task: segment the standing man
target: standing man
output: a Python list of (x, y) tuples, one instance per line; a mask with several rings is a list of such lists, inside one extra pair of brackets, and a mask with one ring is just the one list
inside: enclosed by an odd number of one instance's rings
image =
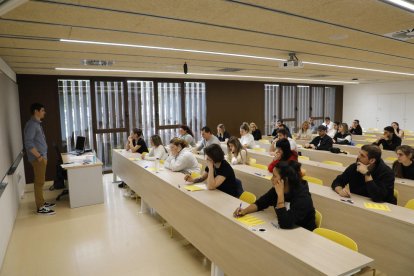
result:
[(41, 123), (44, 118), (46, 113), (43, 105), (39, 103), (35, 103), (31, 105), (31, 111), (32, 117), (26, 124), (24, 130), (24, 142), (29, 162), (31, 163), (34, 171), (34, 188), (35, 200), (38, 214), (51, 215), (55, 214), (55, 211), (50, 209), (56, 205), (52, 203), (45, 202), (43, 195), (43, 187), (45, 182), (45, 178), (47, 163), (47, 149), (48, 149), (44, 132)]

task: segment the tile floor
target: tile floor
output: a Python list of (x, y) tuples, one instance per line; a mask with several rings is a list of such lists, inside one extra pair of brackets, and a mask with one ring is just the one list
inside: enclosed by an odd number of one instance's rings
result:
[[(22, 201), (1, 271), (0, 276), (52, 276), (114, 275), (118, 276), (129, 275), (210, 275), (210, 262), (196, 249), (177, 233), (170, 239), (168, 226), (163, 226), (160, 217), (148, 214), (139, 214), (139, 202), (122, 196), (125, 190), (112, 183), (112, 174), (104, 175), (104, 182), (105, 204), (70, 209), (67, 197), (61, 199), (56, 206), (56, 216), (40, 216), (35, 214), (34, 198), (32, 185), (28, 185), (25, 197)], [(45, 190), (45, 200), (52, 200), (61, 192)], [(46, 184), (45, 189), (50, 186)]]

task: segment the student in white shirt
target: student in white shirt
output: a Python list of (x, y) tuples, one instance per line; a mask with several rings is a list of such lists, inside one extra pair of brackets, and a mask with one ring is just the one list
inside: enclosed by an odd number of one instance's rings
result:
[(182, 139), (178, 138), (173, 138), (170, 142), (170, 154), (167, 158), (164, 163), (164, 167), (171, 170), (175, 172), (182, 172), (186, 174), (190, 174), (194, 172), (200, 173), (200, 168), (196, 158), (188, 147), (188, 145), (186, 141)]
[(333, 126), (332, 128), (328, 130), (327, 134), (329, 137), (334, 138), (338, 131), (338, 128), (340, 124), (340, 122), (334, 122)]
[(273, 141), (269, 149), (269, 152), (272, 156), (276, 150), (276, 144), (279, 140), (283, 139), (287, 139), (288, 140), (290, 144), (291, 150), (297, 152), (297, 146), (296, 142), (292, 138), (288, 137), (288, 132), (286, 129), (282, 128), (277, 131), (277, 138), (273, 140)]
[(304, 121), (302, 124), (302, 126), (297, 135), (297, 139), (303, 139), (310, 140), (312, 137), (312, 130), (308, 121)]
[(233, 136), (228, 140), (227, 145), (228, 152), (227, 155), (227, 162), (233, 165), (240, 164), (248, 164), (248, 161), (247, 150), (243, 148), (238, 138)]
[(321, 124), (324, 125), (326, 128), (327, 126), (327, 131), (330, 132), (328, 131), (334, 127), (334, 123), (330, 120), (330, 117), (325, 117), (325, 119), (324, 123)]
[(195, 147), (196, 145), (193, 132), (192, 131), (189, 127), (185, 125), (181, 125), (179, 129), (179, 134), (180, 134), (179, 138), (184, 139), (191, 147)]
[(168, 153), (162, 142), (162, 141), (159, 135), (152, 135), (150, 139), (150, 143), (152, 148), (148, 154), (144, 153), (141, 154), (142, 159), (147, 160), (153, 161), (158, 159), (159, 160), (164, 160), (168, 157)]
[(250, 148), (250, 149), (254, 147), (255, 145), (255, 143), (253, 135), (250, 132), (249, 134), (250, 130), (249, 125), (243, 123), (240, 127), (240, 136), (241, 134), (240, 142), (245, 149)]

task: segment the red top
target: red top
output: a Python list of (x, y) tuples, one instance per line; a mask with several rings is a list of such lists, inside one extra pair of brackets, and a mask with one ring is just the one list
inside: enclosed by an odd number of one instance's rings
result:
[[(286, 160), (282, 160), (284, 161), (298, 161), (298, 153), (296, 151), (292, 151), (292, 155)], [(281, 160), (275, 160), (271, 162), (268, 167), (269, 172), (271, 172), (272, 173), (274, 168)]]

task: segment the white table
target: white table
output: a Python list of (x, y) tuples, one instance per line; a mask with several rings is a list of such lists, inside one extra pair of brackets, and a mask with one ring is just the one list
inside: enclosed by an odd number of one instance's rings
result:
[(79, 156), (68, 154), (62, 154), (63, 163), (61, 167), (67, 170), (69, 191), (70, 207), (73, 208), (81, 207), (91, 205), (104, 203), (103, 187), (102, 168), (103, 163), (91, 154), (87, 154)]

